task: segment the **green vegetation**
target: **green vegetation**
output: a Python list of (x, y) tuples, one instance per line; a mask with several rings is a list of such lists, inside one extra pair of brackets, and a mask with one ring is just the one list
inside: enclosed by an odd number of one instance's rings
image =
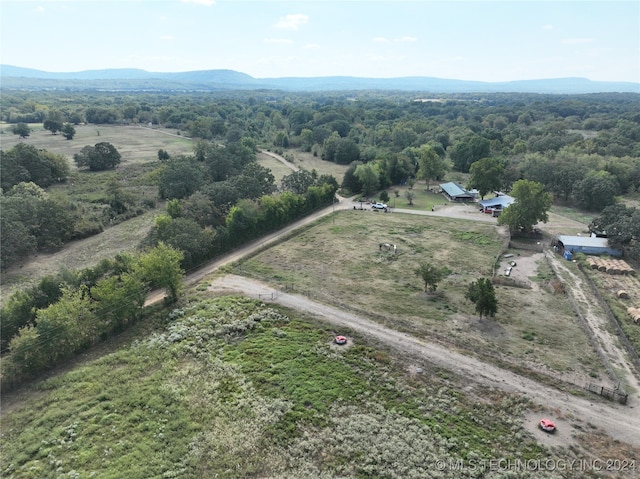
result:
[(527, 402), (513, 395), (484, 391), (482, 402), (454, 391), (436, 370), (418, 377), (409, 377), (394, 357), (359, 343), (343, 349), (332, 344), (332, 332), (313, 325), (298, 315), (235, 296), (216, 299), (200, 299), (189, 307), (173, 310), (153, 333), (83, 366), (37, 384), (38, 393), (3, 412), (3, 439), (0, 451), (3, 478), (111, 477), (217, 477), (236, 478), (268, 474), (274, 477), (360, 477), (364, 476), (427, 475), (436, 460), (478, 460), (499, 457), (525, 460), (550, 457), (518, 424)]
[[(332, 201), (335, 192), (382, 199), (393, 208), (433, 209), (443, 203), (442, 195), (427, 191), (431, 182), (451, 179), (484, 191), (528, 189), (525, 205), (499, 217), (513, 229), (530, 229), (553, 206), (603, 212), (593, 226), (616, 230), (629, 253), (636, 251), (635, 210), (616, 208), (621, 196), (635, 197), (640, 188), (638, 95), (495, 95), (481, 99), (471, 95), (444, 95), (441, 102), (414, 102), (409, 94), (345, 93), (300, 94), (276, 92), (173, 93), (53, 92), (4, 91), (0, 98), (3, 126), (1, 220), (3, 270), (36, 253), (63, 248), (68, 240), (88, 237), (167, 202), (160, 215), (139, 225), (148, 233), (140, 245), (157, 248), (98, 262), (108, 245), (95, 244), (87, 270), (48, 275), (4, 302), (2, 317), (3, 385), (14, 386), (118, 333), (127, 345), (129, 334), (155, 325), (154, 334), (140, 333), (135, 342), (76, 369), (31, 384), (36, 393), (3, 408), (2, 475), (10, 478), (85, 477), (429, 477), (435, 459), (538, 458), (574, 453), (564, 450), (544, 451), (522, 427), (522, 412), (529, 405), (521, 397), (479, 389), (461, 393), (458, 377), (434, 369), (422, 375), (408, 375), (405, 361), (355, 338), (342, 349), (331, 342), (335, 333), (295, 313), (237, 297), (208, 298), (205, 284), (182, 298), (181, 272), (284, 225)], [(297, 235), (229, 269), (293, 288), (333, 305), (355, 311), (410, 334), (434, 339), (544, 380), (543, 373), (598, 376), (602, 368), (563, 295), (492, 286), (493, 300), (478, 310), (478, 295), (469, 293), (469, 283), (490, 275), (504, 243), (494, 225), (433, 217), (412, 217), (348, 210), (316, 222)], [(145, 319), (142, 305), (149, 287), (163, 287), (178, 309)], [(258, 148), (275, 148), (303, 171), (271, 170)], [(442, 277), (415, 277), (416, 265), (431, 265)], [(97, 144), (105, 147), (109, 162), (90, 164)], [(532, 279), (545, 286), (551, 275), (543, 265)], [(397, 245), (397, 255), (378, 248), (385, 241)], [(438, 286), (439, 294), (425, 295), (422, 288)], [(474, 310), (491, 319), (477, 321)], [(611, 308), (621, 317), (620, 303)]]
[(160, 242), (159, 246), (135, 256), (119, 256), (113, 261), (104, 260), (95, 268), (75, 273), (70, 272), (63, 278), (46, 278), (27, 292), (16, 292), (2, 309), (2, 350), (10, 352), (3, 358), (1, 375), (3, 389), (13, 387), (57, 365), (60, 361), (78, 354), (112, 334), (122, 331), (125, 325), (139, 319), (148, 293), (153, 287), (166, 289), (168, 302), (177, 302), (183, 273), (180, 267), (182, 253)]

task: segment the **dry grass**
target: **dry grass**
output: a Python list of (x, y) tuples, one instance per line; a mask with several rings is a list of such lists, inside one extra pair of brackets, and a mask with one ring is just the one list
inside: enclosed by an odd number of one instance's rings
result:
[(107, 125), (79, 125), (75, 127), (76, 134), (73, 140), (66, 140), (61, 134), (53, 135), (47, 130), (43, 129), (41, 124), (33, 124), (30, 136), (25, 139), (21, 139), (16, 135), (12, 134), (7, 126), (2, 127), (2, 149), (7, 150), (19, 143), (29, 144), (68, 157), (71, 162), (74, 154), (79, 152), (83, 147), (88, 145), (92, 146), (99, 142), (108, 142), (114, 145), (122, 156), (122, 163), (133, 162), (146, 162), (156, 160), (159, 149), (165, 149), (170, 155), (193, 154), (193, 144), (192, 140), (176, 135), (174, 130), (133, 126)]
[[(491, 275), (493, 261), (501, 246), (501, 237), (495, 225), (469, 221), (398, 214), (378, 214), (367, 211), (348, 210), (307, 229), (298, 235), (251, 258), (238, 267), (240, 273), (288, 286), (329, 304), (353, 309), (392, 327), (423, 337), (442, 340), (478, 354), (545, 373), (550, 371), (566, 380), (581, 383), (587, 376), (602, 373), (598, 360), (564, 296), (552, 294), (543, 289), (527, 290), (498, 286), (499, 311), (495, 320), (478, 318), (471, 303), (463, 298), (470, 282)], [(413, 272), (422, 260), (450, 268), (451, 274), (439, 285), (437, 294), (425, 294), (421, 280)], [(379, 243), (397, 244), (398, 255), (379, 249)]]
[(348, 165), (342, 165), (327, 161), (322, 160), (319, 156), (315, 156), (311, 153), (303, 152), (296, 149), (288, 149), (283, 152), (283, 156), (300, 168), (309, 171), (316, 170), (320, 174), (328, 174), (334, 176), (340, 185), (343, 180), (344, 174), (348, 168)]

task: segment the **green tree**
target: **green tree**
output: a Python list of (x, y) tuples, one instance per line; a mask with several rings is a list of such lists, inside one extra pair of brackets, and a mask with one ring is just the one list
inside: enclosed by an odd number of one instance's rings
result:
[(476, 282), (472, 282), (465, 294), (465, 298), (475, 304), (475, 310), (479, 315), (481, 320), (483, 316), (495, 317), (496, 312), (498, 304), (493, 285), (489, 279), (485, 278), (479, 278)]
[(121, 161), (121, 155), (111, 143), (105, 142), (101, 142), (92, 147), (93, 146), (86, 146), (78, 153), (74, 154), (74, 160), (78, 168), (87, 168), (92, 171), (102, 171), (115, 168)]
[(129, 322), (138, 319), (145, 302), (147, 289), (142, 281), (135, 274), (124, 273), (120, 275), (109, 276), (98, 281), (96, 285), (91, 288), (91, 295), (96, 301), (94, 307), (96, 316), (102, 318), (107, 321), (109, 329), (119, 331)]
[(19, 329), (18, 334), (11, 339), (9, 347), (10, 355), (4, 360), (9, 362), (6, 371), (13, 377), (30, 376), (41, 371), (48, 365), (48, 361), (42, 351), (43, 342), (35, 326), (29, 325)]
[(472, 163), (484, 157), (488, 157), (490, 153), (490, 147), (491, 145), (489, 140), (474, 134), (471, 138), (458, 142), (453, 146), (450, 155), (456, 170), (464, 173), (468, 172)]
[(300, 133), (300, 140), (302, 148), (307, 152), (311, 151), (314, 142), (312, 130), (307, 128), (303, 128)]
[(415, 195), (412, 191), (408, 190), (406, 190), (404, 195), (407, 200), (409, 206), (412, 206), (413, 204), (413, 200), (415, 196)]
[(17, 135), (21, 138), (27, 138), (30, 134), (31, 130), (27, 123), (18, 123), (12, 128), (12, 132), (16, 135)]
[(640, 210), (634, 207), (629, 207), (621, 203), (616, 203), (603, 209), (600, 215), (593, 220), (589, 226), (589, 231), (598, 234), (606, 234), (610, 245), (616, 248), (622, 249), (626, 255), (636, 260), (640, 260)]
[(43, 344), (43, 349), (48, 365), (53, 365), (60, 359), (69, 357), (92, 344), (99, 339), (100, 334), (104, 332), (104, 321), (95, 317), (91, 309), (91, 301), (86, 287), (78, 289), (65, 288), (62, 293), (62, 297), (56, 302), (43, 309), (38, 310), (36, 316), (36, 327)]
[(178, 250), (182, 253), (183, 257), (180, 264), (186, 269), (192, 268), (199, 265), (205, 260), (212, 256), (213, 250), (215, 234), (210, 228), (203, 228), (193, 219), (181, 217), (167, 220), (161, 215), (156, 223), (156, 227), (152, 231), (150, 237), (151, 244), (157, 244), (161, 242)]
[(69, 174), (69, 164), (65, 157), (23, 143), (19, 143), (9, 150), (5, 152), (0, 151), (0, 184), (5, 192), (13, 186), (21, 182), (33, 182), (42, 187), (47, 187), (54, 183), (66, 180)]
[(162, 198), (168, 199), (179, 198), (177, 199), (187, 198), (198, 190), (203, 183), (203, 167), (191, 158), (176, 157), (168, 161), (164, 166), (159, 176), (159, 193)]
[(115, 177), (113, 177), (108, 181), (106, 190), (108, 202), (112, 212), (117, 215), (125, 213), (134, 202), (132, 195), (124, 191), (121, 185)]
[(57, 119), (48, 119), (43, 122), (43, 127), (47, 130), (51, 131), (52, 134), (55, 135), (60, 131), (61, 131), (63, 127), (63, 123), (61, 120)]
[(420, 262), (419, 267), (414, 270), (414, 273), (422, 279), (424, 283), (424, 292), (428, 291), (435, 292), (439, 283), (448, 275), (449, 271), (447, 267), (437, 267), (432, 264), (424, 262)]
[(169, 160), (170, 159), (170, 155), (167, 151), (163, 149), (159, 149), (157, 155), (159, 161), (164, 162)]
[(371, 163), (359, 164), (354, 171), (354, 175), (358, 180), (362, 188), (362, 192), (364, 196), (368, 196), (379, 189), (379, 176), (378, 172)]
[(295, 194), (303, 195), (307, 192), (308, 188), (316, 183), (317, 177), (315, 170), (312, 172), (305, 170), (299, 170), (293, 172), (290, 174), (283, 177), (281, 181), (282, 190), (291, 192)]
[(526, 180), (518, 180), (514, 185), (510, 194), (515, 198), (515, 202), (505, 209), (498, 218), (498, 224), (508, 226), (512, 232), (517, 231), (531, 231), (536, 224), (541, 221), (545, 223), (548, 221), (548, 211), (552, 203), (552, 195), (544, 190), (543, 184)]
[(224, 224), (224, 217), (220, 211), (212, 201), (203, 193), (198, 191), (186, 199), (181, 201), (180, 215), (186, 218), (189, 218), (195, 221), (202, 227), (212, 226), (216, 227)]
[(427, 187), (429, 187), (431, 180), (435, 180), (444, 176), (448, 169), (446, 160), (440, 156), (432, 146), (425, 144), (416, 149), (418, 164), (417, 178), (427, 182)]
[(172, 219), (176, 219), (182, 215), (182, 207), (179, 199), (172, 199), (167, 201), (166, 205), (166, 209), (168, 214)]
[(62, 127), (61, 131), (66, 140), (72, 140), (74, 137), (76, 133), (75, 127), (70, 123), (65, 123)]
[(181, 281), (184, 274), (180, 264), (183, 258), (182, 252), (162, 242), (140, 255), (134, 265), (134, 273), (152, 288), (164, 288), (168, 295), (168, 301), (173, 302), (177, 301), (181, 286)]
[(479, 193), (482, 198), (488, 193), (495, 190), (500, 190), (503, 182), (504, 168), (504, 163), (500, 160), (496, 158), (483, 158), (472, 163), (470, 169), (471, 176), (469, 182), (470, 187), (478, 189)]
[(578, 205), (587, 210), (594, 211), (600, 211), (616, 202), (616, 195), (619, 194), (618, 185), (612, 174), (606, 171), (590, 171), (584, 178), (575, 185), (574, 190), (574, 195)]

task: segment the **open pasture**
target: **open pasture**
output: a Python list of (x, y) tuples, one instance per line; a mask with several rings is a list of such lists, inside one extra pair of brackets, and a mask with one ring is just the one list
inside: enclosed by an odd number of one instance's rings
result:
[(76, 134), (72, 140), (66, 140), (61, 134), (53, 135), (40, 124), (31, 124), (32, 131), (29, 137), (22, 139), (11, 133), (10, 126), (5, 124), (2, 128), (2, 149), (7, 150), (19, 143), (27, 144), (66, 156), (72, 163), (74, 154), (79, 152), (83, 147), (88, 145), (92, 146), (100, 142), (107, 142), (113, 144), (122, 156), (122, 164), (129, 162), (146, 162), (156, 160), (159, 149), (164, 149), (171, 155), (193, 154), (193, 141), (189, 139), (176, 134), (174, 130), (123, 125), (81, 125), (75, 126)]
[[(496, 285), (498, 313), (495, 319), (479, 319), (472, 304), (464, 296), (469, 284), (481, 277), (491, 277), (494, 261), (505, 241), (501, 231), (492, 224), (446, 218), (347, 210), (326, 218), (291, 238), (237, 265), (237, 273), (259, 278), (283, 288), (289, 288), (331, 305), (356, 311), (391, 327), (418, 336), (440, 341), (484, 357), (580, 384), (589, 377), (599, 377), (602, 373), (601, 366), (565, 297), (552, 294), (543, 287), (551, 277), (543, 263), (529, 279), (537, 286), (530, 290)], [(413, 272), (422, 261), (448, 268), (451, 272), (440, 284), (436, 293), (424, 293), (422, 280)], [(381, 246), (384, 242), (396, 246), (396, 253)]]

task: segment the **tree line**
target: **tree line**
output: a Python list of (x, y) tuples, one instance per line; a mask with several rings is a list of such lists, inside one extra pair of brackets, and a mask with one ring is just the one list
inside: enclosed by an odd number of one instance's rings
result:
[(1, 341), (3, 355), (2, 368), (2, 387), (11, 387), (54, 366), (62, 360), (77, 354), (109, 336), (120, 331), (140, 318), (148, 292), (153, 289), (162, 288), (166, 290), (168, 302), (175, 302), (179, 295), (183, 273), (180, 263), (182, 252), (160, 242), (157, 246), (135, 255), (123, 254), (111, 260), (103, 260), (95, 267), (77, 272), (65, 271), (57, 276), (42, 278), (36, 286), (13, 294), (0, 311)]

